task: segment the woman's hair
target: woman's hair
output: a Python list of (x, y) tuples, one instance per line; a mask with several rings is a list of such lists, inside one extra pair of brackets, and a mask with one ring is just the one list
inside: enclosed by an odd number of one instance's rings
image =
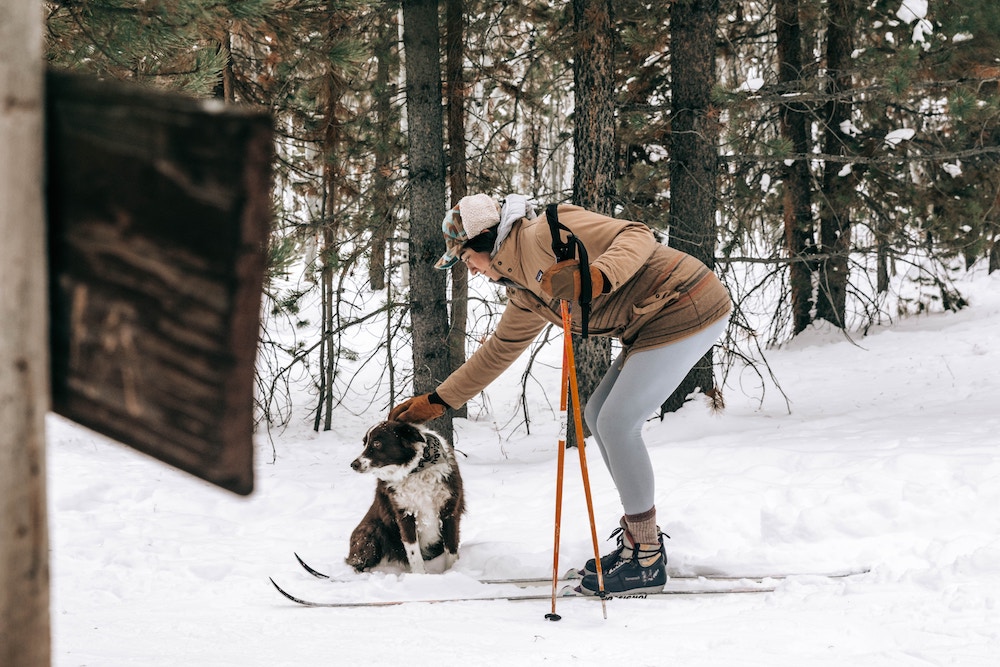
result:
[(498, 226), (494, 226), (485, 230), (476, 236), (465, 242), (462, 247), (464, 249), (469, 249), (475, 252), (492, 252), (497, 238), (498, 230)]

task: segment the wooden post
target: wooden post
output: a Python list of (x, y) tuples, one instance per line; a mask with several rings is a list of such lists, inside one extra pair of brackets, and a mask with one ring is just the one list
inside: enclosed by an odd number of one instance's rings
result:
[(50, 665), (49, 577), (45, 487), (44, 419), (49, 399), (47, 279), (43, 201), (43, 101), (42, 14), (40, 5), (32, 0), (13, 0), (0, 3), (0, 149), (3, 155), (0, 161), (0, 665), (14, 667)]

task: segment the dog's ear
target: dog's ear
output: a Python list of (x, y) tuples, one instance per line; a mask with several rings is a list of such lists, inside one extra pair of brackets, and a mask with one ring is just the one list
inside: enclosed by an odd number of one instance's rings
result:
[(403, 422), (400, 422), (395, 425), (395, 430), (399, 437), (412, 442), (425, 442), (425, 439), (421, 431), (412, 424)]

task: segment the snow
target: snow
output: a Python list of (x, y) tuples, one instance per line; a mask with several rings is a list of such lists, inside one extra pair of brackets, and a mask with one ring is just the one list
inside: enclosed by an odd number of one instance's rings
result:
[(913, 29), (912, 40), (915, 43), (924, 43), (925, 48), (929, 48), (930, 45), (925, 41), (925, 35), (933, 32), (933, 25), (926, 18), (928, 7), (928, 0), (904, 0), (895, 15), (905, 23), (916, 22)]
[[(304, 609), (278, 596), (267, 577), (304, 597), (333, 600), (368, 600), (486, 594), (476, 578), (551, 574), (557, 419), (552, 409), (559, 364), (550, 364), (548, 394), (533, 388), (531, 434), (511, 420), (520, 372), (508, 371), (456, 430), (468, 500), (460, 559), (447, 574), (353, 574), (343, 561), (350, 532), (369, 504), (374, 481), (348, 468), (376, 414), (340, 411), (333, 431), (312, 433), (302, 417), (286, 431), (259, 438), (256, 492), (246, 500), (228, 494), (58, 418), (50, 416), (48, 460), (53, 597), (53, 664), (62, 666), (447, 665), (603, 664), (712, 666), (995, 665), (1000, 655), (1000, 278), (981, 275), (961, 286), (972, 305), (961, 312), (917, 316), (850, 337), (830, 327), (815, 327), (767, 356), (781, 387), (759, 387), (753, 372), (730, 376), (725, 413), (714, 416), (697, 400), (666, 419), (647, 423), (645, 434), (658, 476), (657, 505), (672, 569), (677, 572), (823, 571), (870, 567), (868, 574), (835, 580), (800, 575), (778, 583), (775, 593), (610, 601), (604, 619), (598, 601), (559, 599), (560, 623), (544, 620), (551, 602), (489, 601), (343, 609)], [(593, 553), (575, 449), (567, 457), (560, 569), (580, 564)], [(618, 521), (620, 506), (595, 448), (589, 447), (588, 460), (601, 546)], [(316, 567), (351, 583), (336, 584), (313, 579), (297, 566), (294, 551)]]
[(765, 81), (759, 72), (758, 68), (751, 66), (748, 71), (746, 80), (740, 85), (739, 90), (749, 92), (756, 92), (763, 87)]
[(885, 137), (884, 140), (887, 145), (896, 146), (900, 144), (901, 142), (911, 140), (915, 133), (915, 130), (911, 128), (901, 128), (888, 132)]
[(914, 21), (925, 19), (928, 11), (928, 0), (903, 0), (901, 5), (895, 14), (899, 19), (908, 24)]
[(839, 130), (843, 133), (849, 135), (853, 137), (861, 134), (861, 132), (854, 124), (850, 119), (841, 122), (839, 126)]

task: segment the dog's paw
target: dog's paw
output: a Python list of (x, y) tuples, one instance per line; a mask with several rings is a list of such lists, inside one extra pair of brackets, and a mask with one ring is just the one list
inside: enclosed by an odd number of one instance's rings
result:
[(353, 556), (345, 559), (345, 563), (352, 567), (356, 572), (360, 573), (370, 568), (372, 566), (366, 560)]

